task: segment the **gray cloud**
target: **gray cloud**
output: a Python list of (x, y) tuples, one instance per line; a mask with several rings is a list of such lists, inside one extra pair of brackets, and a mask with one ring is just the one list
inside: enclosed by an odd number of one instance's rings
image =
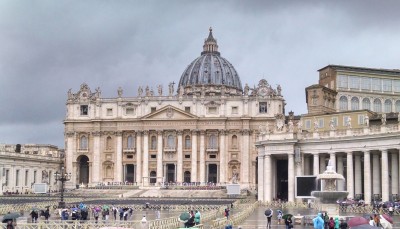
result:
[(115, 97), (119, 86), (123, 87), (125, 96), (135, 96), (138, 85), (149, 85), (155, 87), (159, 82), (165, 86), (172, 81), (177, 82), (186, 66), (201, 53), (204, 39), (208, 34), (208, 27), (212, 26), (223, 57), (227, 58), (236, 68), (244, 84), (255, 85), (262, 78), (266, 78), (271, 85), (281, 84), (287, 103), (286, 111), (292, 110), (297, 114), (306, 113), (304, 88), (318, 81), (317, 70), (329, 64), (337, 64), (384, 68), (398, 68), (400, 48), (397, 44), (400, 37), (400, 32), (395, 29), (400, 20), (396, 12), (400, 5), (398, 1), (317, 1), (176, 1), (74, 1), (0, 1), (0, 101), (2, 108), (0, 114), (0, 142), (21, 143), (47, 143), (64, 147), (62, 120), (65, 115), (66, 92), (70, 88), (77, 92), (81, 83), (86, 82), (92, 88), (101, 87), (104, 97)]

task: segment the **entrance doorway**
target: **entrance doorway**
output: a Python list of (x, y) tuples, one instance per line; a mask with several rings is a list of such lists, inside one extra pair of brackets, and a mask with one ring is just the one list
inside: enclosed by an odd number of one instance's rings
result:
[(277, 180), (277, 192), (276, 197), (281, 200), (287, 200), (288, 198), (288, 160), (277, 160), (276, 168)]
[(79, 166), (79, 184), (88, 184), (89, 182), (89, 162), (88, 164), (89, 159), (87, 156), (83, 155), (78, 158)]
[(218, 175), (218, 166), (215, 164), (209, 164), (208, 167), (208, 182), (217, 183), (218, 181), (217, 177)]
[(168, 182), (170, 182), (174, 183), (175, 181), (175, 165), (173, 164), (167, 164), (166, 167), (167, 167), (166, 178), (166, 182), (170, 183)]
[(135, 181), (135, 165), (133, 164), (127, 164), (126, 166), (126, 170), (125, 181), (127, 182), (134, 183)]

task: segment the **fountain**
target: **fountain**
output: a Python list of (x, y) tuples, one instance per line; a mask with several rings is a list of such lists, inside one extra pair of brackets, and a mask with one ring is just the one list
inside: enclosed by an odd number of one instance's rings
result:
[(317, 180), (321, 180), (322, 191), (314, 191), (310, 194), (315, 197), (319, 200), (319, 208), (318, 210), (327, 212), (328, 216), (339, 216), (339, 206), (336, 201), (347, 197), (348, 193), (347, 191), (336, 191), (336, 180), (344, 180), (343, 175), (336, 173), (333, 169), (332, 163), (329, 159), (328, 165), (325, 171), (321, 174), (317, 175)]

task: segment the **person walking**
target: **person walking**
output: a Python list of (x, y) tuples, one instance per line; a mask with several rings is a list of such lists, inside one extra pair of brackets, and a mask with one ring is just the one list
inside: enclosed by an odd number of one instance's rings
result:
[(277, 218), (278, 220), (278, 225), (282, 224), (281, 223), (282, 218), (283, 214), (284, 213), (280, 210), (278, 210)]
[(324, 221), (322, 217), (322, 214), (320, 213), (318, 213), (316, 217), (313, 219), (313, 223), (314, 229), (324, 229)]
[(144, 215), (141, 221), (141, 229), (147, 229), (147, 220), (145, 215)]
[(196, 225), (200, 224), (201, 215), (199, 211), (197, 209), (195, 212), (195, 217), (194, 221), (195, 219), (195, 223)]
[(229, 215), (230, 211), (229, 207), (225, 209), (224, 215), (226, 216), (227, 220), (229, 219)]

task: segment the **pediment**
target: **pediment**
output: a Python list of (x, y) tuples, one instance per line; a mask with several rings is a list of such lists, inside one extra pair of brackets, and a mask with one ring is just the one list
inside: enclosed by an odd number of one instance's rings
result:
[(168, 105), (154, 112), (143, 117), (142, 120), (177, 120), (198, 119), (198, 117), (197, 116), (187, 112), (170, 105)]

